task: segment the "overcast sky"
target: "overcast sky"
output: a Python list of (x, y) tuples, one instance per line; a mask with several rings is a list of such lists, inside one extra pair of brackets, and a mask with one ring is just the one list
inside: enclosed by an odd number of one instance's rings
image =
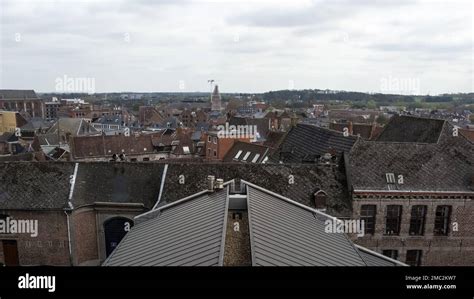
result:
[(209, 91), (208, 79), (216, 79), (222, 92), (262, 92), (272, 90), (314, 88), (371, 92), (437, 94), (447, 92), (472, 92), (474, 83), (473, 66), (474, 9), (472, 0), (438, 1), (305, 0), (197, 1), (150, 0), (126, 1), (76, 1), (0, 0), (1, 30), (0, 51), (1, 88), (17, 89), (34, 89), (39, 92), (54, 91), (57, 86), (57, 78), (93, 78), (96, 92), (117, 91)]

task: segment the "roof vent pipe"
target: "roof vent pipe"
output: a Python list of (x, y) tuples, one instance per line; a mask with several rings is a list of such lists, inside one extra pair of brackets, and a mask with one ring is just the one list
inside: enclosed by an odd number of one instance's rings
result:
[(215, 178), (215, 176), (209, 175), (208, 174), (207, 180), (208, 188), (208, 192), (214, 192)]
[(216, 179), (216, 184), (215, 188), (221, 190), (224, 188), (224, 180), (222, 179)]

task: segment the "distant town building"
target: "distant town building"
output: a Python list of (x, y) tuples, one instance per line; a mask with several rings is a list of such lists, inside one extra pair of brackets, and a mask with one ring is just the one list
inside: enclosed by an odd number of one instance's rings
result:
[(10, 90), (0, 89), (0, 110), (14, 111), (27, 113), (29, 116), (34, 117), (38, 116), (44, 118), (45, 115), (43, 102), (36, 94), (34, 90)]
[(13, 133), (17, 130), (16, 129), (21, 127), (27, 123), (27, 121), (20, 113), (12, 111), (0, 111), (0, 134), (6, 132)]

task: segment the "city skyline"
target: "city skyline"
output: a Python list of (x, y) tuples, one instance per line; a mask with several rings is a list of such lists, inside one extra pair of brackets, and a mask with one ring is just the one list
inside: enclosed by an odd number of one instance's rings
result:
[[(366, 1), (355, 3), (348, 1), (298, 1), (290, 3), (269, 1), (223, 1), (94, 1), (47, 1), (39, 3), (27, 0), (20, 1), (0, 0), (3, 9), (0, 15), (1, 36), (0, 45), (0, 89), (34, 89), (40, 92), (56, 92), (56, 79), (65, 77), (93, 79), (96, 92), (210, 92), (208, 79), (215, 79), (223, 93), (259, 93), (272, 90), (293, 89), (323, 89), (381, 93), (432, 95), (473, 91), (473, 4), (469, 1), (454, 1), (447, 3), (435, 1)], [(389, 84), (394, 80), (401, 84)]]

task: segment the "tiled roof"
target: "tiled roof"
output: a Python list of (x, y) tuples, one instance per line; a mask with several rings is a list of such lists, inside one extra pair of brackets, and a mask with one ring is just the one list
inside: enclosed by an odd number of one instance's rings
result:
[(97, 202), (136, 203), (143, 204), (146, 208), (151, 209), (157, 201), (160, 188), (161, 178), (164, 166), (162, 164), (142, 163), (122, 163), (79, 163), (73, 198), (73, 206), (77, 207)]
[(234, 126), (241, 125), (256, 126), (257, 130), (261, 137), (263, 137), (267, 135), (269, 131), (269, 123), (270, 119), (268, 118), (252, 118), (236, 117), (232, 117), (229, 121), (229, 125), (236, 125)]
[(232, 147), (224, 157), (223, 160), (225, 162), (234, 162), (232, 161), (240, 162), (257, 163), (261, 163), (264, 159), (268, 153), (269, 149), (268, 147), (250, 143), (246, 142), (236, 141)]
[(469, 141), (474, 142), (474, 130), (463, 129), (459, 129), (459, 133), (461, 134), (469, 140)]
[(78, 136), (72, 138), (71, 147), (71, 151), (75, 159), (97, 157), (112, 157), (113, 154), (119, 154), (132, 155), (153, 153), (154, 149), (152, 141), (151, 134), (147, 135), (131, 136), (118, 135), (100, 136)]
[(350, 136), (346, 137), (340, 132), (330, 130), (307, 124), (298, 124), (290, 130), (278, 148), (272, 156), (273, 161), (281, 161), (285, 163), (298, 163), (306, 160), (306, 156), (322, 156), (330, 151), (334, 151), (338, 153), (344, 152), (348, 152), (358, 137)]
[(392, 173), (396, 176), (403, 175), (403, 184), (396, 184), (389, 187), (393, 190), (408, 191), (453, 191), (472, 192), (471, 184), (474, 173), (474, 145), (460, 135), (452, 137), (452, 127), (446, 123), (441, 134), (439, 143), (416, 143), (367, 141), (359, 140), (354, 146), (350, 153), (350, 177), (354, 190), (389, 190), (386, 178), (386, 173)]
[(352, 132), (351, 134), (355, 136), (359, 136), (367, 140), (372, 138), (373, 134), (377, 127), (376, 126), (372, 124), (356, 123), (348, 124), (350, 123), (331, 123), (330, 122), (329, 127), (331, 130), (335, 130), (341, 132), (343, 132), (344, 128), (348, 128), (348, 130), (351, 125), (352, 127)]
[(70, 176), (73, 174), (74, 164), (70, 163), (35, 163), (13, 162), (11, 163), (0, 163), (0, 209), (13, 209), (30, 210), (53, 209), (62, 209), (66, 207), (67, 202), (70, 189)]
[[(211, 163), (165, 160), (168, 165), (161, 201), (163, 203), (171, 203), (207, 188), (207, 175), (213, 175), (226, 181), (233, 179), (244, 179), (310, 207), (314, 207), (314, 193), (320, 190), (327, 192), (327, 212), (335, 216), (351, 216), (352, 206), (343, 169), (335, 166), (301, 165), (296, 164), (286, 165), (279, 165), (244, 163)], [(79, 162), (73, 200), (75, 207), (98, 202), (122, 202), (143, 203), (145, 207), (150, 208), (155, 204), (159, 196), (163, 172), (164, 163), (104, 162)], [(47, 197), (50, 191), (53, 197), (64, 186), (69, 186), (70, 176), (76, 163), (66, 162), (40, 162), (25, 164), (18, 162), (14, 163), (0, 163), (1, 170), (0, 177), (6, 177), (1, 183), (0, 193), (8, 191), (13, 203), (18, 201), (18, 207), (23, 206), (22, 197), (27, 196), (29, 201), (25, 205), (40, 206), (48, 202)], [(69, 196), (65, 195), (61, 200), (66, 200)], [(66, 168), (60, 175), (56, 173)], [(184, 178), (184, 184), (179, 183)], [(37, 191), (40, 195), (35, 197)]]
[(273, 150), (279, 147), (279, 146), (283, 140), (286, 134), (286, 132), (273, 131), (269, 131), (267, 135), (263, 144), (265, 146), (269, 147)]
[[(277, 165), (267, 164), (239, 163), (187, 163), (173, 162), (168, 167), (162, 198), (163, 202), (172, 202), (206, 189), (207, 185), (206, 179), (209, 174), (227, 181), (234, 179), (242, 179), (292, 199), (310, 207), (314, 207), (314, 193), (323, 189), (328, 195), (327, 206), (328, 213), (335, 216), (351, 216), (352, 203), (348, 192), (344, 169), (336, 166), (322, 166), (310, 164), (281, 164)], [(180, 175), (185, 181), (184, 185), (180, 184)], [(289, 183), (293, 177), (293, 184)]]
[(58, 130), (58, 125), (61, 134), (70, 133), (71, 136), (86, 135), (92, 133), (98, 133), (98, 131), (87, 122), (83, 119), (79, 118), (62, 118), (55, 122), (55, 123), (46, 133), (57, 134)]
[(405, 142), (428, 143), (437, 143), (445, 121), (444, 120), (424, 118), (408, 116), (401, 116), (395, 115), (390, 120), (377, 139), (378, 141), (395, 142)]
[(36, 99), (38, 98), (34, 90), (16, 90), (0, 89), (0, 99), (18, 100), (27, 99)]

